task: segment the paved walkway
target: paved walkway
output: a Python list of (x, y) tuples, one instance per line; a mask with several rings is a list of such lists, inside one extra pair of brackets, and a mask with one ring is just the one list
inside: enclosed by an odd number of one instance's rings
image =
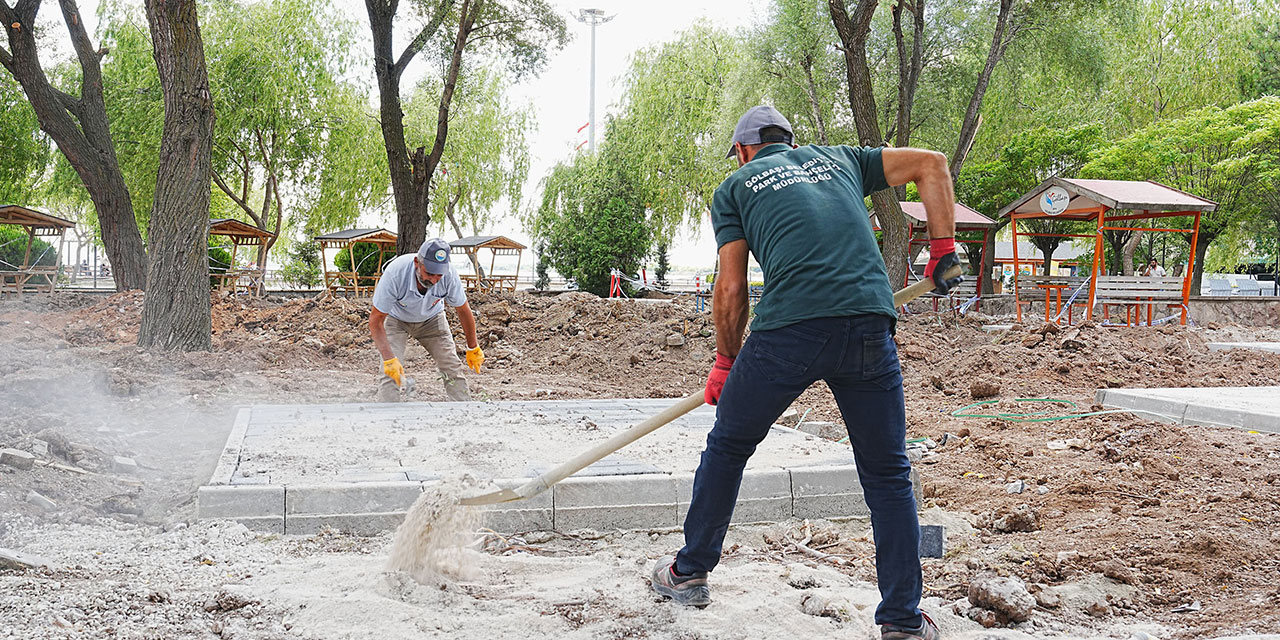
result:
[(1280, 433), (1280, 387), (1212, 387), (1200, 388), (1101, 389), (1097, 393), (1098, 402), (1108, 408), (1136, 409), (1156, 414), (1176, 423), (1234, 427), (1265, 432)]
[(1211, 342), (1207, 345), (1210, 350), (1217, 351), (1235, 349), (1243, 349), (1263, 351), (1274, 353), (1280, 353), (1280, 342)]
[[(514, 487), (676, 402), (672, 399), (251, 406), (240, 410), (215, 473), (199, 491), (200, 518), (232, 518), (259, 529), (291, 534), (309, 534), (328, 527), (359, 533), (373, 533), (395, 527), (425, 486), (466, 476)], [(486, 526), (506, 532), (540, 529), (641, 529), (679, 526), (687, 510), (693, 477), (707, 433), (714, 422), (714, 407), (703, 406), (529, 500), (495, 506), (486, 513)], [(748, 465), (735, 514), (735, 522), (778, 521), (793, 517), (836, 518), (867, 515), (849, 447), (776, 425)], [(483, 483), (476, 494), (496, 487)]]

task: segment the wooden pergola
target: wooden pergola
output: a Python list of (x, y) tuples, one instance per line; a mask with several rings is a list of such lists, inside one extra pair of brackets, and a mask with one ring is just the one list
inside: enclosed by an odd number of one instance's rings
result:
[[(927, 217), (924, 204), (920, 202), (899, 202), (900, 206), (909, 219), (910, 227), (910, 234), (904, 257), (909, 267), (904, 277), (904, 286), (910, 283), (913, 272), (910, 266), (914, 259), (913, 247), (918, 246), (928, 247)], [(954, 208), (955, 232), (982, 232), (982, 240), (955, 239), (957, 243), (985, 244), (992, 228), (997, 226), (996, 222), (960, 202), (956, 202)], [(957, 290), (960, 295), (981, 297), (984, 293), (981, 285), (983, 278), (967, 278)], [(880, 228), (873, 215), (873, 230), (879, 232)], [(984, 266), (980, 264), (977, 269), (980, 275)], [(981, 259), (982, 264), (986, 262), (985, 254)]]
[[(52, 293), (61, 273), (62, 248), (65, 231), (75, 226), (75, 222), (18, 205), (0, 205), (0, 224), (20, 226), (27, 231), (26, 245), (22, 263), (17, 265), (0, 262), (0, 293), (12, 293), (19, 298), (27, 290)], [(55, 265), (39, 265), (43, 254), (32, 259), (32, 248), (37, 237), (46, 238), (58, 238)]]
[[(1019, 236), (1043, 236), (1092, 239), (1094, 249), (1093, 262), (1088, 282), (1087, 318), (1092, 319), (1094, 306), (1101, 305), (1104, 321), (1108, 319), (1108, 304), (1123, 305), (1126, 309), (1125, 325), (1141, 323), (1144, 306), (1148, 325), (1153, 324), (1152, 313), (1156, 305), (1181, 307), (1180, 322), (1185, 325), (1201, 215), (1217, 208), (1216, 203), (1152, 181), (1090, 180), (1052, 177), (1000, 211), (1000, 217), (1009, 216), (1014, 252), (1014, 292), (1019, 321), (1021, 317), (1019, 258), (1017, 251)], [(1190, 258), (1183, 277), (1108, 276), (1103, 269), (1105, 231), (1140, 231), (1156, 233), (1191, 233)], [(1061, 316), (1063, 290), (1083, 289), (1084, 278), (1073, 281), (1069, 276), (1046, 276), (1031, 277), (1033, 287), (1044, 290), (1046, 320), (1054, 320)], [(1095, 223), (1095, 233), (1018, 233), (1018, 220), (1053, 218)], [(1190, 228), (1135, 226), (1136, 222), (1156, 219), (1193, 216)], [(1057, 296), (1057, 316), (1050, 316), (1051, 293)]]
[[(483, 279), (477, 274), (459, 274), (468, 291), (484, 289), (515, 291), (523, 252), (526, 246), (509, 238), (500, 236), (472, 236), (450, 241), (451, 251), (456, 254), (466, 254), (474, 265), (478, 265), (477, 251), (488, 248), (491, 252), (490, 267)], [(515, 255), (517, 259), (515, 274), (494, 275), (495, 258), (500, 255)]]
[[(351, 292), (358, 296), (371, 295), (382, 273), (383, 256), (388, 253), (395, 254), (397, 234), (382, 228), (373, 229), (351, 229), (329, 233), (314, 237), (320, 248), (326, 288), (335, 293), (345, 291)], [(350, 249), (358, 243), (366, 243), (374, 245), (378, 249), (376, 272), (370, 276), (360, 276), (353, 250), (351, 254), (351, 271), (332, 270), (325, 250), (336, 249), (339, 253), (345, 249)], [(362, 284), (360, 280), (372, 280), (372, 284)]]
[(234, 219), (212, 219), (210, 223), (209, 234), (231, 238), (232, 244), (230, 264), (220, 270), (211, 267), (210, 276), (218, 279), (218, 289), (225, 289), (234, 292), (242, 291), (253, 294), (261, 291), (265, 270), (265, 264), (261, 264), (245, 269), (236, 268), (236, 257), (240, 245), (259, 247), (264, 245), (274, 238), (275, 234), (250, 224)]

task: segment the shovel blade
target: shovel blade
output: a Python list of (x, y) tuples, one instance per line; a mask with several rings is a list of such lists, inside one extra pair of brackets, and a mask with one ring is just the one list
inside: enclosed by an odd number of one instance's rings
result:
[(511, 489), (503, 489), (494, 492), (463, 498), (458, 503), (462, 505), (473, 506), (503, 503), (524, 499), (525, 497)]

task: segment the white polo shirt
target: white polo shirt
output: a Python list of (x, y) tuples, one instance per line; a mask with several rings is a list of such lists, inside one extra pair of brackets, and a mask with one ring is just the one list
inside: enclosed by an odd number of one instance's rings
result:
[(464, 288), (455, 270), (450, 266), (449, 272), (443, 275), (441, 279), (424, 293), (419, 292), (414, 261), (416, 254), (409, 254), (396, 257), (385, 266), (383, 274), (376, 285), (372, 300), (373, 307), (403, 322), (419, 323), (435, 317), (443, 311), (445, 304), (456, 308), (467, 302)]

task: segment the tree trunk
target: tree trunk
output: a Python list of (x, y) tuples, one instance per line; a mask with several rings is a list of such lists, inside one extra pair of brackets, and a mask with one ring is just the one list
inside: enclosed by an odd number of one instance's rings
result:
[(1190, 288), (1191, 295), (1199, 295), (1201, 290), (1205, 256), (1212, 241), (1216, 236), (1208, 236), (1201, 234), (1198, 239), (1194, 252), (1195, 259)]
[(956, 150), (951, 159), (950, 169), (953, 182), (958, 178), (977, 132), (980, 121), (979, 111), (995, 67), (1004, 54), (1015, 30), (1009, 26), (1013, 7), (1013, 0), (1000, 0), (1000, 8), (991, 46), (983, 69), (975, 85), (970, 102), (962, 123)]
[[(464, 237), (463, 232), (454, 215), (454, 209), (461, 196), (460, 191), (457, 196), (451, 200), (446, 209), (446, 215), (448, 220), (453, 227), (459, 239)], [(471, 262), (478, 278), (484, 278), (484, 272), (481, 266), (474, 250), (468, 250), (467, 255)]]
[(156, 190), (149, 231), (151, 243), (150, 292), (145, 298), (138, 346), (190, 351), (211, 349), (211, 311), (207, 264), (213, 111), (195, 0), (146, 0), (145, 5), (164, 98), (165, 112)]
[(127, 188), (121, 173), (110, 134), (104, 99), (100, 63), (105, 50), (94, 47), (85, 29), (74, 0), (60, 0), (60, 7), (78, 60), (81, 81), (79, 98), (65, 93), (51, 86), (39, 60), (35, 31), (39, 2), (20, 2), (11, 10), (7, 1), (0, 1), (0, 15), (12, 53), (0, 46), (0, 63), (21, 85), (43, 131), (52, 138), (82, 181), (96, 209), (105, 248), (112, 267), (117, 290), (143, 289), (147, 282), (147, 258)]
[(825, 120), (822, 114), (822, 108), (817, 94), (816, 85), (812, 71), (813, 62), (812, 57), (806, 57), (803, 67), (806, 74), (806, 91), (809, 101), (811, 110), (818, 136), (818, 143), (825, 146), (829, 144)]
[(1137, 249), (1143, 236), (1143, 231), (1136, 231), (1123, 246), (1122, 250), (1123, 262), (1122, 267), (1124, 275), (1131, 276), (1135, 274), (1134, 257)]
[[(883, 146), (883, 139), (877, 117), (875, 100), (866, 57), (866, 43), (877, 0), (859, 0), (852, 17), (847, 11), (844, 0), (828, 0), (832, 20), (843, 45), (842, 50), (845, 58), (850, 107), (856, 124), (861, 144), (868, 146)], [(883, 234), (882, 256), (891, 286), (896, 290), (906, 277), (906, 252), (909, 236), (909, 223), (901, 208), (895, 189), (886, 189), (871, 195)]]
[(454, 0), (435, 0), (424, 5), (433, 6), (432, 12), (417, 35), (412, 39), (398, 59), (394, 57), (392, 49), (395, 13), (399, 3), (394, 0), (366, 0), (374, 51), (374, 64), (380, 99), (380, 119), (397, 216), (397, 254), (415, 253), (425, 239), (429, 220), (428, 202), (431, 178), (442, 154), (447, 132), (448, 104), (451, 100), (461, 62), (461, 53), (483, 0), (464, 0), (460, 13), (461, 19), (439, 112), (437, 136), (430, 156), (420, 146), (410, 158), (404, 134), (404, 114), (401, 107), (400, 81), (407, 65), (436, 34), (454, 4)]

